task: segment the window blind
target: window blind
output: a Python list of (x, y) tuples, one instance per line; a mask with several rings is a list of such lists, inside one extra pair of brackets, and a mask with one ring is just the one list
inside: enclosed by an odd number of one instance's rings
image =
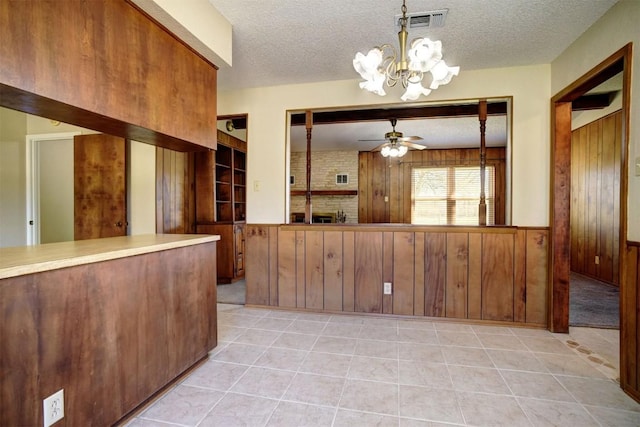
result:
[[(435, 225), (479, 225), (478, 207), (480, 200), (480, 166), (447, 166), (445, 167), (417, 167), (412, 169), (412, 224)], [(485, 200), (487, 207), (487, 225), (495, 225), (495, 166), (485, 166)]]

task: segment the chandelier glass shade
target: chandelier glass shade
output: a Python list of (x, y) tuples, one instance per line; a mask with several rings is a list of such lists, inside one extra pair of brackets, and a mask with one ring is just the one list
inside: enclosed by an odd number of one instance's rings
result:
[[(406, 91), (401, 97), (402, 101), (415, 100), (422, 95), (426, 96), (442, 85), (449, 83), (454, 76), (459, 74), (459, 66), (449, 67), (442, 58), (442, 43), (438, 41), (433, 41), (428, 38), (417, 38), (412, 41), (407, 49), (408, 34), (406, 30), (407, 21), (405, 0), (403, 0), (401, 24), (401, 29), (398, 34), (399, 44), (399, 54), (392, 45), (386, 44), (372, 48), (365, 56), (362, 52), (357, 53), (353, 61), (353, 65), (355, 69), (365, 81), (360, 83), (361, 88), (382, 96), (386, 95), (384, 86), (393, 87), (399, 82)], [(423, 86), (423, 78), (431, 73), (431, 81), (428, 89)]]

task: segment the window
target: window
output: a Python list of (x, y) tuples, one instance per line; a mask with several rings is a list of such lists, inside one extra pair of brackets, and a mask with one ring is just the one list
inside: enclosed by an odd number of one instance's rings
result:
[[(427, 225), (478, 225), (479, 221), (478, 212), (478, 207), (480, 199), (480, 166), (448, 166), (446, 167), (417, 167), (412, 169), (412, 214), (411, 223)], [(487, 209), (487, 225), (495, 225), (495, 166), (485, 166), (485, 194)]]

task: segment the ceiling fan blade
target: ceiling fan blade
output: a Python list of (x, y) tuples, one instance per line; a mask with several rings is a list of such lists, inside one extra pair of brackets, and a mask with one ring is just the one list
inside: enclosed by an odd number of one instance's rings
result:
[(426, 146), (420, 144), (416, 144), (408, 142), (403, 142), (402, 145), (404, 145), (408, 147), (409, 148), (419, 150), (423, 150), (427, 148)]
[(399, 141), (405, 142), (410, 141), (416, 141), (423, 140), (423, 138), (418, 136), (409, 136), (405, 137), (399, 137), (398, 140)]

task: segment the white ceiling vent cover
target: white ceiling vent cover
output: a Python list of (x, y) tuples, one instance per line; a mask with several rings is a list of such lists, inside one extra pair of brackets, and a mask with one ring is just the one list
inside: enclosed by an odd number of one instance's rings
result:
[[(445, 19), (449, 9), (442, 9), (427, 12), (407, 13), (407, 19), (408, 21), (407, 28), (420, 28), (418, 27), (432, 28), (443, 27), (445, 23)], [(398, 30), (401, 26), (401, 21), (402, 15), (400, 14), (394, 16), (396, 28), (397, 26)]]

